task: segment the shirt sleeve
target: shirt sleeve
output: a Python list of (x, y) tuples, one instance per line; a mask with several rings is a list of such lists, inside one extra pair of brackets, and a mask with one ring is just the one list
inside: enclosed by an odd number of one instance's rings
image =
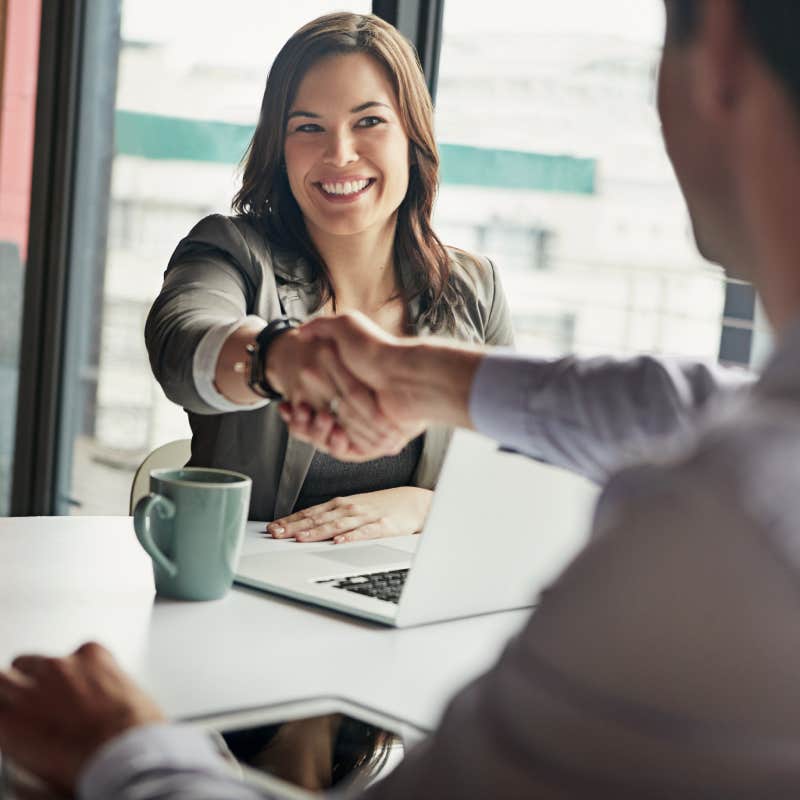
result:
[(180, 725), (158, 724), (132, 729), (109, 742), (95, 754), (80, 776), (77, 796), (82, 800), (218, 800), (263, 800), (267, 796), (256, 788), (241, 781), (223, 758), (210, 736), (200, 729)]
[(769, 534), (706, 472), (695, 469), (679, 480), (669, 470), (648, 468), (616, 479), (602, 498), (591, 543), (544, 595), (523, 632), (511, 643), (495, 667), (451, 701), (438, 730), (370, 795), (385, 800), (424, 796), (469, 800), (487, 797), (583, 798), (760, 797), (792, 797), (800, 780), (796, 751), (800, 720), (794, 701), (800, 658), (800, 635), (796, 623), (800, 602), (792, 572), (769, 545)]
[(193, 358), (193, 376), (197, 393), (208, 406), (222, 412), (234, 412), (259, 408), (267, 405), (270, 401), (265, 399), (245, 404), (234, 403), (219, 392), (215, 384), (216, 367), (220, 352), (227, 338), (246, 322), (253, 321), (264, 322), (258, 316), (250, 315), (232, 322), (214, 326), (205, 333), (199, 343)]
[(745, 371), (708, 364), (644, 356), (628, 359), (566, 357), (559, 359), (544, 359), (512, 353), (502, 348), (487, 355), (476, 373), (469, 400), (469, 410), (476, 429), (508, 446), (552, 464), (572, 469), (599, 483), (622, 466), (652, 454), (657, 439), (672, 439), (691, 428), (697, 414), (713, 401), (752, 384), (755, 377)]

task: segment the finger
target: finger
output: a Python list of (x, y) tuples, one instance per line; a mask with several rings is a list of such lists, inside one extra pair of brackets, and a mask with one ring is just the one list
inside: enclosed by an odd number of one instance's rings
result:
[(78, 647), (72, 656), (82, 660), (98, 663), (102, 663), (111, 664), (116, 666), (116, 661), (112, 653), (102, 645), (94, 641), (88, 641)]
[[(338, 396), (340, 400), (337, 415), (365, 444), (372, 443), (381, 437), (385, 431), (394, 426), (380, 409), (374, 393), (353, 376), (334, 349), (326, 347), (320, 349), (316, 355), (318, 364), (326, 373), (327, 381), (335, 387), (333, 396)], [(314, 387), (317, 392), (324, 390), (320, 384)]]
[(286, 525), (284, 533), (279, 538), (296, 538), (301, 537), (305, 534), (315, 529), (320, 523), (319, 518), (311, 514), (309, 514), (299, 519)]
[(342, 516), (330, 521), (313, 527), (298, 533), (296, 537), (297, 541), (302, 542), (314, 542), (327, 540), (339, 535), (343, 535), (365, 523), (366, 519), (364, 516)]
[(311, 442), (312, 438), (311, 425), (313, 421), (315, 413), (313, 408), (304, 402), (288, 407), (288, 418), (284, 417), (289, 433), (295, 438), (307, 442)]
[[(329, 511), (334, 508), (334, 501), (332, 500), (325, 503), (312, 506), (282, 518), (275, 520), (267, 525), (267, 530), (278, 538), (282, 537), (289, 538), (292, 534), (287, 532), (287, 528), (302, 522), (307, 521), (316, 515)], [(307, 527), (303, 525), (300, 529)]]
[(358, 445), (351, 441), (350, 436), (342, 428), (337, 426), (332, 432), (326, 444), (327, 451), (334, 457), (343, 461), (362, 462), (373, 458), (373, 449), (362, 445)]
[(339, 392), (331, 367), (336, 370), (340, 362), (333, 346), (329, 343), (321, 343), (314, 346), (313, 362), (299, 370), (297, 378), (297, 387), (290, 398), (294, 403), (301, 393), (315, 410), (326, 409), (331, 398)]
[(330, 434), (336, 424), (336, 418), (330, 413), (326, 411), (320, 411), (315, 416), (310, 424), (310, 434), (313, 440), (326, 441)]
[[(295, 438), (308, 443), (323, 452), (331, 452), (328, 441), (330, 433), (338, 423), (336, 418), (324, 411), (317, 413), (307, 404), (301, 403), (295, 406), (290, 406), (280, 413), (286, 422), (290, 434)], [(351, 419), (352, 430), (350, 434), (355, 448), (372, 451), (374, 449), (381, 455), (386, 449), (382, 444), (382, 439), (373, 440), (365, 435), (361, 426), (358, 422), (352, 421), (352, 417), (345, 412), (345, 416)], [(324, 415), (319, 427), (314, 427), (318, 415)]]
[(19, 698), (20, 694), (26, 689), (31, 688), (34, 684), (32, 679), (18, 670), (12, 667), (12, 669), (0, 671), (0, 709)]
[(381, 519), (368, 522), (345, 532), (333, 536), (333, 542), (337, 544), (378, 538), (382, 538), (393, 535), (385, 521)]
[(42, 675), (48, 668), (51, 659), (38, 655), (21, 655), (14, 659), (11, 666), (15, 670), (31, 678), (36, 678)]

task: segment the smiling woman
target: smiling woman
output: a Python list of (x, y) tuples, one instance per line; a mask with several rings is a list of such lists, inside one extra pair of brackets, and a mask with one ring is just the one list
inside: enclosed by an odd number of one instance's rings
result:
[(288, 436), (276, 399), (283, 395), (318, 406), (329, 403), (332, 414), (320, 415), (318, 424), (332, 428), (336, 419), (363, 420), (358, 445), (365, 454), (376, 448), (374, 396), (360, 389), (331, 348), (304, 341), (293, 328), (312, 315), (357, 309), (395, 337), (427, 333), (474, 343), (511, 344), (509, 310), (490, 261), (443, 245), (429, 223), (438, 184), (439, 158), (433, 135), (432, 106), (414, 49), (394, 28), (375, 16), (339, 13), (318, 18), (299, 30), (283, 47), (270, 70), (257, 126), (244, 160), (242, 186), (233, 201), (234, 217), (205, 217), (179, 244), (168, 265), (162, 290), (149, 315), (145, 334), (153, 370), (168, 396), (187, 410), (193, 432), (191, 464), (235, 469), (253, 477), (252, 518), (272, 521), (267, 530), (274, 536), (309, 541), (331, 538), (337, 542), (370, 537), (414, 533), (422, 528), (448, 440), (448, 430), (431, 428), (393, 456), (345, 465)]

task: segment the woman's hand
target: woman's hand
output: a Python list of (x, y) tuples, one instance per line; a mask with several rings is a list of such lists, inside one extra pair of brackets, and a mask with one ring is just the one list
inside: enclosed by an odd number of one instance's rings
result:
[(337, 543), (411, 534), (421, 531), (428, 512), (433, 494), (431, 490), (406, 486), (337, 498), (323, 504), (313, 506), (268, 524), (266, 530), (276, 539), (294, 538), (299, 542), (313, 542), (331, 539)]
[(402, 448), (405, 441), (398, 433), (396, 424), (389, 420), (380, 410), (374, 393), (360, 381), (342, 364), (334, 344), (330, 342), (304, 339), (297, 330), (285, 333), (273, 341), (267, 353), (266, 377), (271, 386), (286, 397), (293, 408), (308, 409), (309, 417), (313, 416), (314, 423), (307, 433), (326, 440), (339, 424), (345, 422), (354, 431), (349, 436), (349, 443), (362, 458), (374, 452), (385, 453)]

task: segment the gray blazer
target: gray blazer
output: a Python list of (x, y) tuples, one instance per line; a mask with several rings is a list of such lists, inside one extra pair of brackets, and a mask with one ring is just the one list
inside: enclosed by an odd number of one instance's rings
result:
[[(307, 263), (301, 257), (275, 249), (246, 218), (214, 215), (202, 219), (178, 245), (168, 264), (162, 289), (150, 310), (144, 333), (152, 370), (168, 398), (186, 408), (192, 432), (192, 454), (188, 465), (220, 467), (245, 473), (254, 479), (250, 511), (251, 519), (272, 520), (292, 512), (314, 454), (314, 447), (290, 437), (274, 403), (249, 411), (221, 413), (207, 404), (197, 393), (192, 374), (193, 355), (201, 338), (211, 326), (230, 322), (250, 313), (269, 321), (285, 313), (302, 321), (310, 317), (319, 297)], [(512, 344), (512, 327), (507, 303), (492, 262), (450, 248), (454, 265), (472, 293), (458, 312), (454, 338), (464, 342), (503, 345)], [(451, 431), (444, 426), (432, 426), (426, 433), (422, 454), (412, 484), (429, 489), (435, 486)], [(431, 335), (427, 327), (416, 325), (417, 335)], [(410, 310), (412, 321), (419, 316), (416, 302)], [(408, 265), (400, 265), (402, 275)]]

